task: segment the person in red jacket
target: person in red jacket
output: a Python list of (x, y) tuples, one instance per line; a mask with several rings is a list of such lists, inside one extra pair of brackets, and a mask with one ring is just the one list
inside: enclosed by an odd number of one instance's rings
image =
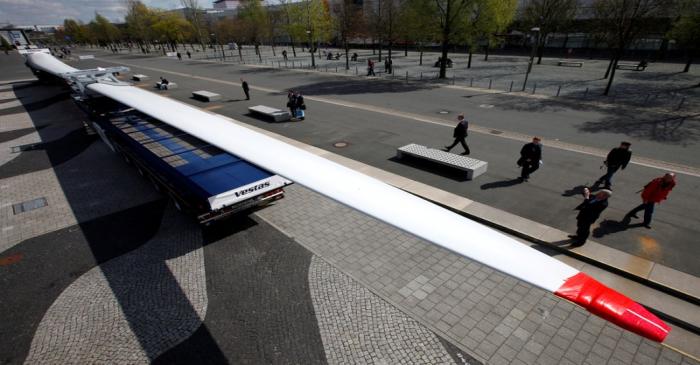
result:
[(651, 228), (650, 224), (654, 209), (655, 204), (667, 199), (668, 195), (675, 186), (676, 184), (674, 173), (666, 173), (663, 177), (655, 178), (645, 186), (641, 193), (643, 203), (638, 206), (627, 213), (626, 217), (638, 218), (636, 213), (644, 209), (644, 215), (643, 226), (647, 228)]

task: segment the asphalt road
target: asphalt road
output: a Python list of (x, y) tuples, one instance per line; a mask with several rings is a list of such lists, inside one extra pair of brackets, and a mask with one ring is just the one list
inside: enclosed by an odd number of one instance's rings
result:
[[(180, 86), (164, 94), (236, 119), (437, 187), (556, 228), (573, 232), (575, 228), (575, 206), (580, 202), (580, 186), (592, 184), (603, 172), (600, 168), (602, 158), (571, 150), (546, 147), (547, 139), (608, 150), (622, 139), (632, 141), (634, 153), (665, 161), (698, 167), (699, 146), (693, 140), (679, 143), (639, 136), (635, 133), (622, 133), (609, 118), (625, 119), (621, 111), (605, 110), (573, 109), (556, 104), (530, 110), (499, 106), (523, 102), (506, 95), (483, 95), (466, 98), (477, 93), (463, 90), (380, 80), (369, 80), (237, 65), (227, 65), (138, 56), (110, 55), (103, 59), (135, 66), (132, 71), (151, 75), (154, 80), (162, 74)], [(662, 170), (635, 165), (615, 175), (614, 194), (593, 235), (594, 239), (604, 244), (700, 277), (700, 268), (696, 264), (699, 251), (695, 238), (700, 232), (696, 224), (697, 208), (700, 204), (700, 178), (679, 174), (677, 187), (656, 212), (651, 231), (634, 225), (628, 227), (620, 224), (624, 214), (641, 202), (636, 191), (653, 178), (664, 174)], [(472, 150), (472, 156), (489, 162), (489, 171), (474, 181), (464, 181), (450, 171), (423, 164), (405, 163), (394, 159), (396, 148), (411, 142), (438, 147), (451, 142), (451, 118), (463, 111), (477, 125), (529, 135), (545, 136), (544, 165), (527, 184), (516, 184), (513, 180), (519, 172), (515, 163), (522, 142), (494, 134), (471, 133), (468, 141)], [(304, 90), (307, 97), (308, 117), (304, 122), (273, 124), (249, 115), (246, 107), (259, 104), (284, 108), (286, 89)], [(224, 102), (204, 103), (190, 99), (191, 91), (202, 89), (223, 94)], [(391, 115), (386, 109), (411, 112), (429, 119), (437, 124)], [(253, 88), (251, 102), (244, 101), (242, 92), (236, 83), (244, 77)], [(110, 64), (100, 60), (78, 62), (78, 68)], [(348, 142), (350, 147), (339, 149), (332, 146), (337, 141)], [(595, 133), (584, 132), (592, 123), (599, 126)], [(334, 103), (313, 101), (316, 96), (329, 99)], [(695, 129), (699, 126), (689, 122), (687, 128)], [(443, 116), (439, 111), (449, 111), (448, 117)], [(689, 140), (694, 138), (691, 133), (684, 133)]]

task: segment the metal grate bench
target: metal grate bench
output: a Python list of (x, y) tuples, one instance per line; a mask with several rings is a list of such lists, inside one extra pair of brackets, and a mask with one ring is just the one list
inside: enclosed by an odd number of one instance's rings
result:
[(436, 149), (430, 148), (416, 144), (410, 144), (397, 149), (397, 158), (403, 158), (404, 155), (428, 160), (434, 162), (457, 169), (465, 171), (467, 175), (467, 179), (471, 180), (486, 172), (488, 163), (474, 158), (455, 154)]
[(274, 108), (262, 105), (253, 106), (248, 108), (251, 113), (255, 113), (263, 115), (271, 118), (276, 122), (286, 121), (291, 119), (291, 114), (287, 111), (281, 110)]

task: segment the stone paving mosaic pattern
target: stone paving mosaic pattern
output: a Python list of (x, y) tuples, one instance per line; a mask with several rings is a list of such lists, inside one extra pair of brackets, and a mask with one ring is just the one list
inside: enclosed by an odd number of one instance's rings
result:
[(311, 261), (309, 272), (309, 280), (311, 292), (327, 357), (330, 364), (358, 363), (393, 364), (409, 363), (451, 364), (455, 362), (453, 358), (446, 350), (437, 336), (422, 325), (406, 315), (315, 255)]
[[(61, 293), (78, 278), (96, 266), (135, 249), (151, 239), (157, 231), (162, 218), (165, 202), (157, 201), (109, 215), (27, 239), (0, 254), (0, 263), (11, 257), (17, 258), (15, 262), (0, 266), (0, 321), (0, 363), (5, 364), (21, 363), (27, 355), (36, 329), (44, 315)], [(123, 227), (130, 227), (126, 231)]]
[(208, 304), (207, 315), (202, 326), (192, 336), (157, 359), (155, 364), (193, 364), (202, 363), (259, 364), (264, 363), (287, 364), (326, 364), (323, 347), (309, 290), (308, 275), (311, 253), (264, 222), (259, 222), (244, 216), (239, 216), (204, 229), (204, 258), (206, 266)]
[(668, 364), (698, 364), (692, 360), (669, 349), (630, 333), (589, 314), (582, 309), (528, 284), (504, 275), (476, 262), (460, 257), (336, 203), (297, 185), (287, 187), (286, 201), (259, 212), (260, 216), (292, 236), (300, 243), (356, 279), (444, 336), (490, 364), (600, 364), (604, 363), (627, 364), (653, 363)]
[(147, 363), (166, 350), (190, 336), (200, 325), (206, 313), (207, 303), (204, 262), (201, 246), (202, 239), (194, 223), (170, 206), (163, 219), (160, 231), (152, 240), (140, 248), (94, 268), (79, 278), (62, 293), (46, 313), (37, 330), (26, 363), (31, 364), (54, 363)]

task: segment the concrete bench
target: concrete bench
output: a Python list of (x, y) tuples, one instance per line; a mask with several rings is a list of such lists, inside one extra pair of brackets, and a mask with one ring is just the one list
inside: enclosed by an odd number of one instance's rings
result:
[(291, 114), (285, 110), (281, 110), (261, 105), (256, 105), (258, 106), (253, 106), (248, 108), (250, 112), (263, 115), (267, 117), (271, 117), (276, 122), (286, 121), (291, 119)]
[(471, 180), (486, 172), (489, 163), (469, 157), (455, 154), (436, 149), (429, 148), (418, 144), (410, 144), (397, 149), (397, 158), (403, 158), (405, 155), (413, 157), (425, 159), (434, 162), (466, 172), (467, 179)]
[(617, 69), (631, 70), (638, 71), (643, 71), (647, 66), (646, 64), (638, 63), (617, 63), (616, 68)]
[(583, 66), (584, 62), (580, 61), (573, 61), (563, 60), (559, 60), (557, 64), (558, 66), (575, 67), (581, 67)]
[(203, 90), (199, 90), (201, 91), (196, 91), (192, 92), (193, 98), (204, 101), (208, 102), (221, 100), (221, 96), (222, 95), (211, 92)]
[(150, 77), (146, 75), (140, 74), (136, 74), (132, 76), (132, 80), (135, 81), (143, 81), (149, 79)]

